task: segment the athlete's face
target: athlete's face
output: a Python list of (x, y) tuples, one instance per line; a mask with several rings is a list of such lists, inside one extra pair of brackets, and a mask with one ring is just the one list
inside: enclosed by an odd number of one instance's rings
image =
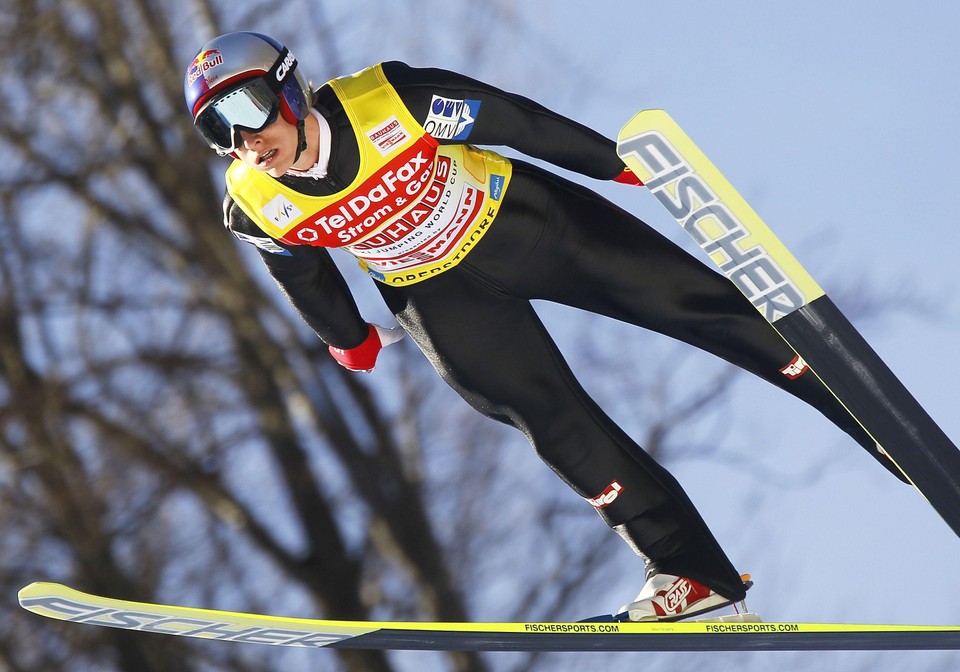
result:
[(236, 149), (236, 156), (250, 167), (274, 177), (281, 177), (294, 163), (298, 145), (298, 134), (296, 126), (284, 120), (279, 114), (275, 122), (257, 132), (239, 131), (242, 139), (242, 145)]

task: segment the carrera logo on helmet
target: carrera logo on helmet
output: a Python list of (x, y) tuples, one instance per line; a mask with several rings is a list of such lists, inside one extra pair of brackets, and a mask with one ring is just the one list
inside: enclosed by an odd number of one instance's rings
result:
[(209, 70), (223, 63), (223, 56), (219, 50), (214, 49), (201, 52), (190, 66), (188, 78), (188, 83), (191, 85), (200, 77), (204, 75)]
[(292, 52), (288, 52), (285, 58), (278, 68), (276, 75), (276, 79), (278, 82), (283, 81), (289, 72), (296, 64), (296, 58)]

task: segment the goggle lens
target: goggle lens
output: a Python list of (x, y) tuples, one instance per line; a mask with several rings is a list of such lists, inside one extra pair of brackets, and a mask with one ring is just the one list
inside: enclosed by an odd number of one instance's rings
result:
[(234, 151), (243, 142), (238, 130), (257, 132), (276, 121), (279, 111), (280, 101), (278, 96), (263, 79), (256, 79), (231, 91), (209, 103), (197, 116), (195, 125), (210, 145), (219, 152), (227, 154)]

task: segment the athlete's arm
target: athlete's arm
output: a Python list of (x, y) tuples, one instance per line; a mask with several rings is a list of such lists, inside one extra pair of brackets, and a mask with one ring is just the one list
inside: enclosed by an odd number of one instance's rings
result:
[[(527, 155), (597, 179), (609, 180), (621, 175), (625, 167), (617, 155), (614, 141), (525, 97), (506, 92), (463, 75), (436, 68), (414, 68), (392, 60), (382, 64), (384, 73), (414, 117), (428, 129), (444, 129), (435, 133), (441, 143), (467, 142), (478, 145), (499, 145), (508, 146)], [(467, 118), (462, 118), (457, 112), (457, 104), (472, 100)], [(442, 107), (448, 102), (450, 112), (445, 115)], [(457, 138), (447, 137), (456, 131), (460, 131)]]
[(224, 203), (224, 224), (241, 239), (255, 244), (269, 272), (287, 298), (304, 320), (326, 344), (341, 350), (350, 350), (361, 346), (369, 337), (369, 325), (362, 318), (346, 282), (326, 249), (307, 245), (287, 246), (269, 237), (256, 226), (228, 196)]

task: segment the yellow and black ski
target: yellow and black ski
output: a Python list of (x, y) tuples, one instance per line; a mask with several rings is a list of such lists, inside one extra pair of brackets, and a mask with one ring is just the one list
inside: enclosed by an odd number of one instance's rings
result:
[(799, 367), (806, 363), (956, 533), (960, 536), (960, 452), (821, 288), (712, 163), (664, 110), (646, 110), (639, 113), (622, 128), (618, 140), (618, 155), (721, 270), (739, 288), (797, 353)]
[(698, 651), (769, 650), (960, 650), (960, 626), (878, 625), (701, 621), (668, 623), (524, 622), (387, 622), (304, 619), (128, 601), (92, 595), (55, 583), (32, 583), (19, 592), (20, 605), (36, 614), (63, 621), (216, 641), (310, 648), (396, 649), (405, 650), (596, 651)]

